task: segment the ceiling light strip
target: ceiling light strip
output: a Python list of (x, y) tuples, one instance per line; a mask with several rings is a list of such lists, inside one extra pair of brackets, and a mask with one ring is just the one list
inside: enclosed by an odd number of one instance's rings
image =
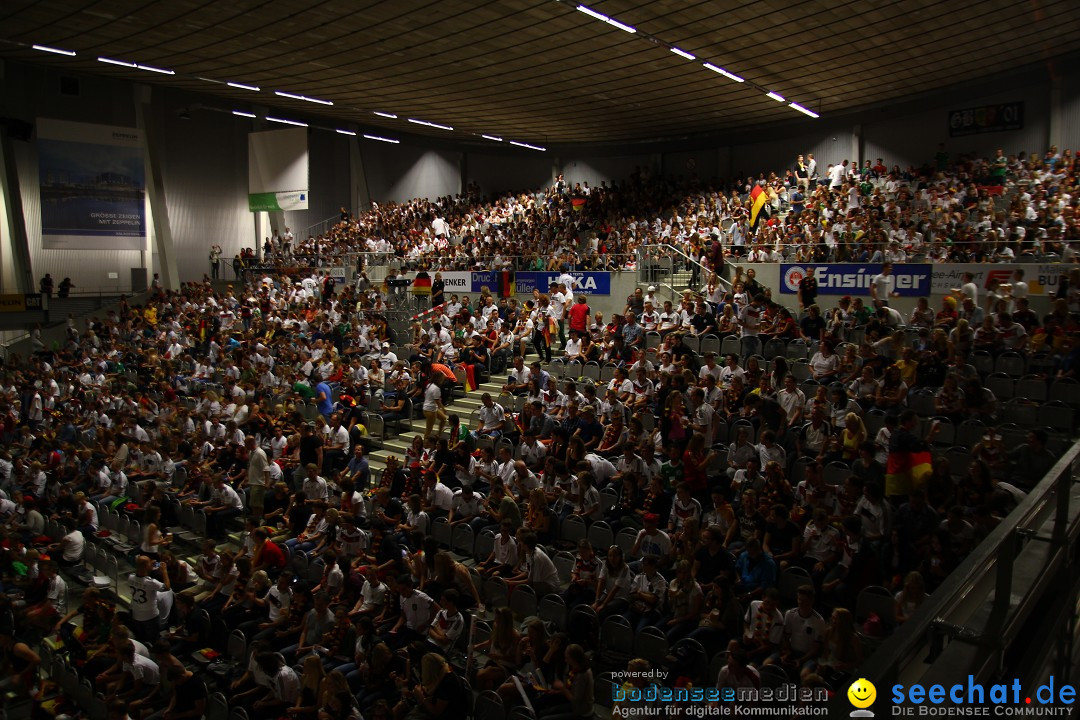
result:
[(335, 103), (331, 101), (283, 91), (275, 91), (275, 95), (282, 97), (331, 106)]
[(153, 66), (138, 64), (136, 64), (135, 68), (142, 70), (161, 74), (170, 75), (175, 75), (175, 71), (167, 69), (160, 68)]
[(392, 113), (377, 111), (373, 111), (373, 114), (377, 116), (386, 118), (391, 119), (398, 119), (397, 115)]
[(236, 110), (232, 110), (232, 114), (237, 116), (249, 118), (256, 118), (257, 116), (253, 113), (242, 111)]
[(344, 129), (335, 129), (336, 133), (349, 136), (356, 136), (357, 134), (356, 132)]
[(808, 109), (799, 104), (794, 102), (789, 102), (788, 106), (812, 118), (820, 118), (819, 114)]
[(67, 56), (77, 56), (75, 51), (66, 50), (49, 46), (35, 44), (31, 46), (34, 50)]
[(274, 122), (284, 124), (301, 127), (308, 127), (307, 123), (280, 118), (272, 116), (266, 116), (265, 119), (270, 122)]
[(449, 131), (452, 131), (454, 128), (450, 126), (435, 123), (417, 119), (409, 118), (408, 122), (416, 124)]
[(242, 83), (234, 82), (229, 81), (225, 83), (228, 87), (256, 92), (260, 92), (261, 88), (257, 86)]
[(786, 102), (784, 97), (772, 91), (769, 91), (765, 94), (770, 98), (781, 103)]
[(745, 79), (726, 70), (711, 63), (706, 62), (702, 65), (708, 69), (724, 76), (738, 83), (744, 83)]
[(481, 134), (482, 138), (498, 142), (503, 142), (503, 138), (491, 135)]
[(670, 51), (675, 54), (688, 60), (692, 61), (696, 60), (696, 56), (677, 47), (669, 47)]
[(576, 9), (594, 18), (628, 33), (633, 34), (637, 33), (637, 30), (631, 26), (627, 25), (583, 5), (578, 5)]
[(132, 68), (136, 68), (137, 64), (124, 61), (103, 57), (99, 57), (96, 59), (100, 62), (124, 67)]
[(509, 143), (513, 145), (533, 150), (540, 151), (546, 151), (546, 148), (541, 147), (521, 142), (510, 140)]
[(385, 137), (367, 134), (364, 134), (363, 137), (370, 140), (377, 141), (394, 144), (400, 144), (400, 140)]

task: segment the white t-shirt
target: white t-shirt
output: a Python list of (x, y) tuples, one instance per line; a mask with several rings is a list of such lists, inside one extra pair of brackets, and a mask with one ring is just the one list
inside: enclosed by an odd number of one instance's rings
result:
[(135, 653), (131, 662), (123, 664), (123, 670), (131, 675), (134, 681), (141, 680), (144, 685), (154, 686), (160, 684), (160, 675), (159, 666), (152, 660), (137, 653)]
[(427, 412), (435, 412), (438, 408), (438, 403), (441, 399), (441, 390), (437, 384), (433, 383), (429, 383), (424, 392), (423, 410)]
[(157, 595), (166, 589), (163, 583), (149, 576), (141, 577), (133, 573), (129, 576), (128, 580), (131, 592), (131, 615), (134, 620), (141, 621), (151, 620), (160, 616), (157, 602)]
[(85, 539), (80, 530), (76, 529), (64, 536), (61, 542), (64, 548), (63, 553), (63, 559), (67, 562), (73, 562), (79, 560), (82, 556), (85, 545)]
[(877, 274), (872, 278), (871, 283), (875, 291), (877, 299), (881, 301), (888, 301), (889, 298), (895, 284), (895, 277), (892, 275)]

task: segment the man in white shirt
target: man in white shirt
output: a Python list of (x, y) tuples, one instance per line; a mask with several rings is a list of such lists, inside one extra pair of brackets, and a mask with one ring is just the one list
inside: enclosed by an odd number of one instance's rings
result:
[(752, 299), (750, 303), (742, 308), (739, 314), (739, 322), (741, 329), (741, 336), (746, 337), (751, 336), (756, 338), (761, 322), (762, 310), (761, 306), (763, 298), (759, 295), (755, 295)]
[(829, 185), (831, 190), (836, 190), (840, 189), (846, 176), (848, 163), (849, 161), (845, 159), (841, 164), (834, 165), (830, 167), (828, 172), (829, 176)]
[(406, 646), (413, 641), (422, 640), (428, 627), (441, 608), (431, 597), (416, 589), (412, 575), (403, 574), (398, 577), (396, 582), (401, 612), (397, 621), (389, 633), (389, 643), (398, 648)]
[(961, 279), (962, 283), (960, 287), (951, 289), (953, 294), (960, 301), (966, 298), (970, 298), (977, 307), (978, 305), (978, 290), (977, 286), (974, 282), (974, 275), (970, 272), (964, 272)]
[(159, 638), (161, 630), (157, 594), (170, 591), (171, 587), (167, 569), (164, 565), (160, 566), (163, 580), (159, 581), (150, 577), (153, 561), (147, 555), (139, 555), (136, 560), (136, 571), (127, 578), (131, 594), (130, 608), (131, 612), (131, 628), (135, 637), (145, 644), (151, 645)]
[(891, 262), (886, 262), (882, 264), (881, 272), (871, 278), (870, 289), (872, 302), (875, 308), (888, 307), (890, 297), (897, 297), (898, 293), (895, 290), (895, 278), (892, 274), (893, 266)]
[(505, 430), (505, 410), (498, 404), (493, 402), (490, 393), (484, 393), (481, 398), (482, 405), (479, 411), (480, 427), (472, 433), (475, 439), (486, 436), (497, 439)]
[(794, 376), (789, 373), (784, 380), (784, 387), (777, 394), (776, 399), (786, 414), (787, 426), (792, 427), (801, 420), (806, 402), (805, 394), (799, 389)]
[(1029, 286), (1024, 280), (1024, 269), (1017, 268), (1012, 275), (1011, 290), (1009, 294), (1011, 301), (1010, 308), (1010, 312), (1015, 312), (1016, 308), (1016, 302), (1021, 299), (1026, 299), (1029, 295)]
[(245, 439), (245, 446), (249, 454), (247, 474), (242, 486), (248, 486), (248, 501), (251, 513), (255, 518), (260, 518), (263, 513), (266, 486), (269, 478), (269, 463), (265, 451), (257, 445), (255, 436), (247, 435)]

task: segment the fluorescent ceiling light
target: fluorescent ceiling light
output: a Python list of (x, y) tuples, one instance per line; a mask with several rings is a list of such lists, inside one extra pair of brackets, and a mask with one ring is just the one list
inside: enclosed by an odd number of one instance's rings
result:
[(136, 67), (141, 70), (153, 72), (161, 74), (171, 75), (175, 75), (175, 72), (173, 70), (165, 69), (147, 65), (137, 64)]
[(819, 118), (819, 114), (812, 111), (794, 102), (790, 102), (788, 106), (810, 117), (815, 118)]
[(377, 141), (389, 143), (394, 144), (398, 144), (401, 142), (399, 140), (375, 135), (364, 134), (363, 137), (367, 139)]
[(546, 151), (546, 148), (541, 147), (521, 142), (511, 140), (509, 143), (513, 145), (529, 149), (540, 151)]
[(138, 66), (134, 63), (102, 57), (97, 57), (98, 61), (109, 64), (132, 68), (136, 68)]
[(265, 116), (267, 121), (290, 125), (302, 127), (308, 127), (307, 123), (300, 122), (271, 116)]
[(355, 136), (358, 134), (357, 133), (349, 130), (341, 129), (336, 129), (336, 132), (343, 135), (351, 136)]
[(241, 83), (233, 82), (226, 82), (226, 85), (233, 88), (259, 92), (260, 88), (257, 86), (249, 85)]
[(736, 82), (741, 83), (745, 82), (745, 79), (710, 63), (702, 63), (706, 68), (722, 75)]
[(326, 105), (333, 105), (332, 101), (320, 99), (302, 95), (280, 91), (275, 91), (275, 94), (279, 96), (294, 99), (301, 100), (314, 103)]
[(503, 142), (503, 138), (500, 137), (483, 134), (481, 136), (482, 138), (490, 140), (499, 142)]
[(237, 116), (250, 118), (254, 118), (257, 116), (253, 113), (243, 111), (235, 110), (231, 113)]
[(397, 119), (398, 117), (396, 114), (378, 111), (372, 111), (377, 116), (392, 119)]
[(420, 125), (422, 125), (444, 130), (451, 131), (454, 129), (453, 127), (430, 122), (411, 118), (409, 118), (408, 122)]
[(32, 48), (36, 50), (46, 52), (68, 56), (75, 56), (77, 52), (73, 51), (65, 50), (48, 46), (34, 44)]
[(772, 91), (768, 91), (767, 96), (772, 99), (779, 102), (785, 102), (785, 98), (782, 96)]
[(635, 28), (620, 22), (610, 17), (589, 8), (583, 5), (578, 5), (577, 10), (619, 29), (632, 34), (637, 32)]
[(671, 52), (691, 61), (696, 60), (696, 56), (681, 49), (676, 47), (671, 47), (670, 50)]

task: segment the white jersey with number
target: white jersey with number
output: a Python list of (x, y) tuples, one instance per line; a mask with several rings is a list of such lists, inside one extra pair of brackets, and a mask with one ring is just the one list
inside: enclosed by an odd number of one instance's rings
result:
[(134, 620), (141, 621), (150, 620), (159, 616), (158, 593), (165, 590), (165, 584), (149, 576), (141, 577), (133, 573), (129, 577), (129, 584), (131, 592), (131, 615)]

